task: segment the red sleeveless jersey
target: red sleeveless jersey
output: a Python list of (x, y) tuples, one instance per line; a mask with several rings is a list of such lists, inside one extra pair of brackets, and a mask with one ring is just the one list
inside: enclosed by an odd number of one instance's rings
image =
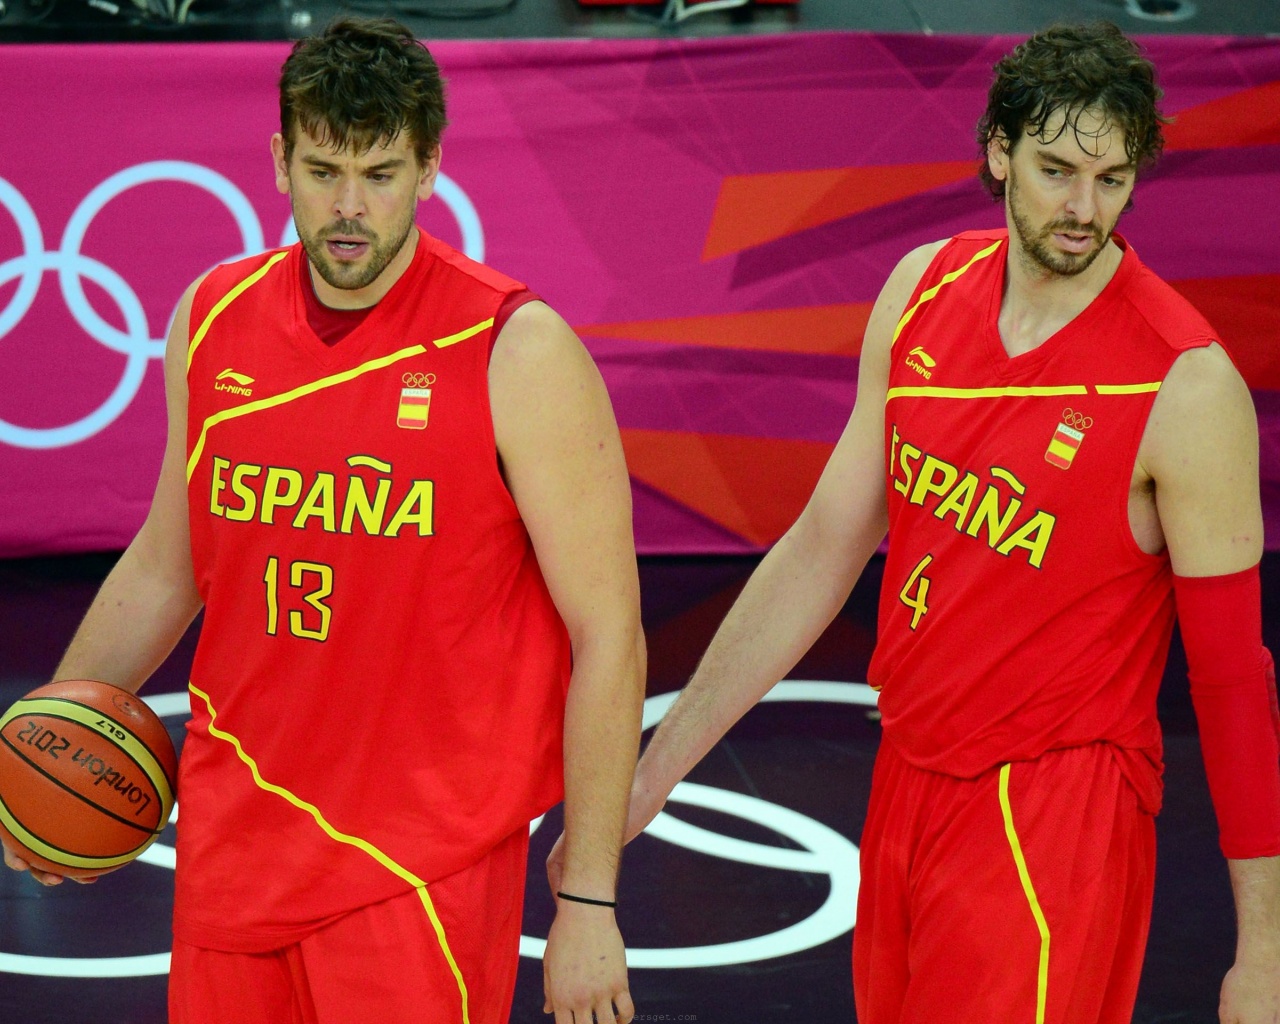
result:
[(568, 636), (544, 583), (526, 530), (500, 474), (486, 383), (493, 319), (507, 297), (524, 287), (420, 232), (413, 263), (366, 319), (336, 346), (325, 346), (307, 324), (297, 246), (216, 268), (196, 291), (189, 356), (188, 478), (191, 545), (204, 619), (191, 679), (193, 715), (182, 757), (175, 934), (196, 945), (239, 951), (268, 949), (295, 941), (325, 919), (452, 874), (562, 798), (562, 720), (571, 662)]
[(1161, 381), (1181, 351), (1217, 340), (1202, 316), (1146, 268), (1122, 238), (1123, 258), (1112, 280), (1080, 315), (1033, 351), (1010, 358), (997, 334), (1008, 248), (1007, 231), (962, 233), (942, 248), (915, 289), (892, 346), (885, 426), (889, 539), (870, 682), (879, 688), (884, 734), (909, 762), (923, 768), (971, 778), (1001, 762), (1034, 758), (1048, 750), (1105, 741), (1127, 752), (1127, 771), (1152, 809), (1158, 805), (1161, 746), (1156, 700), (1175, 616), (1169, 559), (1142, 553), (1132, 536), (1128, 515), (1130, 485), (1140, 440)]

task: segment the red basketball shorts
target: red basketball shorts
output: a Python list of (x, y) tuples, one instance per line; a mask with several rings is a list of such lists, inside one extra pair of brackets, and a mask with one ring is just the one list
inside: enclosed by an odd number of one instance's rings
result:
[(528, 832), (523, 828), (502, 842), (483, 861), (425, 887), (440, 926), (439, 934), (420, 893), (416, 891), (352, 912), (324, 926), (296, 944), (264, 954), (224, 953), (174, 941), (169, 993), (170, 1024), (354, 1024), (374, 1021), (398, 1024), (505, 1024), (509, 1017), (516, 976), (528, 842)]
[(1136, 794), (1121, 772), (1112, 747), (1102, 744), (1051, 752), (1037, 760), (996, 767), (975, 779), (959, 779), (911, 767), (885, 741), (880, 745), (861, 850), (861, 880), (853, 948), (855, 1002), (859, 1024), (987, 1024), (1018, 1021), (1037, 1024), (1130, 1024), (1149, 926), (1155, 864), (1154, 817), (1140, 808)]

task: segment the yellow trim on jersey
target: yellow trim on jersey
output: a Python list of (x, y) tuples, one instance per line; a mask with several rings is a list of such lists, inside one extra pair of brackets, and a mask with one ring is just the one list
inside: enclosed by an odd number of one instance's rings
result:
[(1121, 385), (1096, 385), (1095, 389), (1099, 395), (1126, 395), (1159, 392), (1162, 382), (1152, 382), (1148, 383)]
[(915, 397), (970, 399), (1009, 397), (1047, 397), (1077, 395), (1088, 395), (1088, 388), (1083, 385), (1024, 387), (1019, 386), (972, 388), (965, 388), (934, 386), (907, 386), (888, 389), (886, 402), (896, 398)]
[(1001, 767), (999, 775), (999, 798), (1005, 829), (1021, 883), (1041, 938), (1037, 986), (1037, 1003), (1035, 1024), (1044, 1024), (1046, 1010), (1050, 939), (1049, 928), (1032, 884), (1014, 824), (1008, 793), (1008, 783), (1011, 765), (1007, 763)]
[(403, 359), (426, 352), (424, 345), (418, 344), (365, 363), (346, 371), (316, 380), (278, 395), (226, 409), (207, 418), (204, 423), (198, 440), (187, 463), (186, 480), (190, 481), (203, 450), (207, 434), (212, 427), (229, 420), (284, 404), (332, 386), (343, 383), (374, 370), (381, 369)]
[(230, 744), (239, 758), (249, 769), (254, 781), (258, 787), (283, 799), (295, 807), (309, 814), (325, 834), (337, 842), (358, 848), (388, 870), (415, 888), (436, 934), (442, 951), (455, 977), (461, 997), (463, 1024), (469, 1024), (468, 992), (459, 967), (448, 945), (444, 930), (427, 890), (427, 883), (367, 841), (341, 832), (331, 825), (316, 806), (298, 797), (284, 788), (264, 780), (254, 759), (246, 753), (237, 737), (218, 728), (213, 724), (217, 716), (209, 697), (194, 684), (189, 682), (189, 690), (203, 701), (210, 715), (209, 734)]
[(378, 472), (390, 475), (392, 472), (392, 465), (373, 456), (359, 455), (348, 457), (347, 462), (352, 468), (361, 467), (371, 468)]
[(486, 320), (453, 335), (434, 340), (432, 345), (442, 349), (465, 340), (491, 327), (495, 321), (492, 317)]
[(190, 342), (187, 357), (187, 367), (189, 370), (195, 351), (207, 333), (213, 322), (223, 311), (245, 291), (264, 277), (277, 263), (288, 255), (288, 249), (277, 253), (255, 272), (237, 284), (214, 305)]
[(944, 286), (953, 282), (960, 277), (977, 262), (995, 253), (1001, 246), (1004, 240), (1000, 240), (975, 254), (965, 265), (944, 275), (938, 284), (924, 291), (914, 305), (902, 315), (895, 328), (891, 343), (891, 348), (897, 341), (902, 330), (913, 317), (920, 306), (934, 298)]

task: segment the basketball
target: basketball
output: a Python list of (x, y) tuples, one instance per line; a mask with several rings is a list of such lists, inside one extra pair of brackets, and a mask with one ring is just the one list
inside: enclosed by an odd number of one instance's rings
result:
[(90, 680), (65, 680), (41, 686), (17, 701), (0, 717), (0, 832), (23, 859), (38, 869), (74, 877), (88, 877), (116, 869), (137, 857), (160, 835), (173, 809), (177, 761), (175, 750), (160, 718), (137, 696), (113, 685)]

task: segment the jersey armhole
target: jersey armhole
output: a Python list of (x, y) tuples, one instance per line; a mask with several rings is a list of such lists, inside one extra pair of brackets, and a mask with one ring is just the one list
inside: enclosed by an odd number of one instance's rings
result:
[(540, 296), (529, 289), (525, 288), (509, 294), (504, 300), (495, 314), (492, 328), (489, 335), (488, 354), (491, 359), (496, 341), (506, 323), (514, 312), (527, 303), (535, 301), (541, 301)]

